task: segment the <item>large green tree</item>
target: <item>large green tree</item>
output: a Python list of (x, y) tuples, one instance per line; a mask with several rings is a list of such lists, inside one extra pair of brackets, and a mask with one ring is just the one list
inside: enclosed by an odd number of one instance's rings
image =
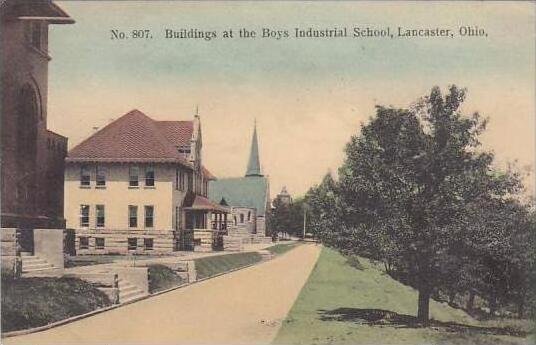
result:
[(478, 220), (476, 209), (483, 203), (507, 198), (519, 189), (518, 177), (511, 173), (495, 174), (492, 167), (493, 155), (481, 149), (478, 137), (484, 131), (486, 123), (477, 112), (471, 116), (464, 116), (459, 109), (465, 98), (465, 91), (453, 85), (444, 97), (436, 86), (430, 94), (408, 109), (401, 109), (378, 106), (375, 116), (361, 128), (361, 133), (352, 137), (346, 148), (346, 159), (339, 171), (338, 193), (341, 205), (343, 225), (334, 229), (339, 239), (331, 242), (344, 250), (366, 255), (374, 259), (383, 261), (401, 277), (419, 291), (417, 319), (426, 324), (429, 318), (429, 298), (448, 279), (457, 279), (451, 274), (462, 274), (459, 268), (474, 259), (469, 254), (474, 247), (475, 231), (484, 231), (485, 227), (475, 227), (469, 226)]
[(344, 243), (338, 243), (339, 236), (336, 231), (332, 231), (340, 226), (342, 217), (340, 210), (338, 198), (337, 184), (332, 175), (328, 172), (324, 177), (321, 183), (309, 189), (305, 196), (305, 201), (308, 217), (306, 226), (309, 232), (313, 233), (313, 235), (327, 245), (336, 247), (340, 249)]

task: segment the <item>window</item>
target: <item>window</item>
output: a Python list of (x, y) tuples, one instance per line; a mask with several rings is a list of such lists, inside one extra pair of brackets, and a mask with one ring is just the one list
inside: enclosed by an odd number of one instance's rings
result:
[(154, 206), (145, 206), (145, 227), (148, 228), (152, 228), (154, 225)]
[(185, 154), (189, 154), (191, 151), (190, 145), (182, 145), (178, 147), (178, 152), (181, 153)]
[(187, 175), (188, 191), (192, 191), (193, 189), (193, 174), (190, 172), (188, 172)]
[(130, 167), (129, 170), (129, 187), (138, 187), (139, 185), (139, 168), (137, 167)]
[(138, 225), (138, 207), (136, 206), (130, 205), (128, 206), (129, 218), (129, 227), (134, 228), (136, 228)]
[(89, 237), (79, 237), (79, 249), (89, 249)]
[(248, 217), (247, 218), (248, 222), (251, 221), (251, 211), (248, 212)]
[(145, 186), (150, 187), (154, 187), (155, 179), (155, 175), (154, 168), (152, 167), (147, 167), (145, 171)]
[(185, 176), (184, 171), (180, 170), (182, 169), (177, 169), (178, 179), (178, 189), (182, 191), (184, 191), (185, 187)]
[(96, 205), (96, 227), (104, 227), (105, 225), (105, 206), (103, 205)]
[(179, 190), (179, 170), (180, 169), (176, 168), (175, 184), (175, 189), (178, 190)]
[(90, 186), (91, 176), (90, 170), (87, 166), (83, 166), (81, 167), (80, 178), (80, 186), (88, 187)]
[(145, 238), (144, 241), (144, 249), (147, 250), (153, 250), (153, 239), (151, 238)]
[(177, 205), (175, 208), (175, 230), (179, 230), (181, 227), (181, 211), (179, 207)]
[(106, 184), (106, 173), (105, 168), (101, 166), (97, 166), (96, 169), (96, 186), (99, 187), (104, 187)]
[(95, 249), (98, 250), (103, 250), (105, 246), (105, 239), (101, 237), (97, 237), (96, 239), (95, 237)]
[(240, 222), (241, 224), (244, 223), (244, 214), (241, 213), (240, 216)]
[(31, 23), (31, 44), (36, 48), (40, 50), (42, 49), (42, 26), (40, 22), (36, 21)]
[(83, 227), (89, 227), (89, 218), (90, 206), (88, 205), (80, 205), (80, 226)]
[(128, 238), (128, 250), (136, 250), (137, 248), (137, 238)]

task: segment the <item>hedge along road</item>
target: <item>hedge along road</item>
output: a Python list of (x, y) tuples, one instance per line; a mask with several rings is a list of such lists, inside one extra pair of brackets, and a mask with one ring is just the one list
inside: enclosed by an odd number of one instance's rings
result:
[(30, 345), (49, 344), (53, 345), (66, 344), (247, 344), (269, 344), (275, 337), (283, 320), (289, 311), (317, 261), (321, 247), (313, 244), (304, 244), (270, 261), (211, 279), (180, 289), (131, 304), (78, 321), (41, 332), (2, 339), (2, 344), (21, 344)]

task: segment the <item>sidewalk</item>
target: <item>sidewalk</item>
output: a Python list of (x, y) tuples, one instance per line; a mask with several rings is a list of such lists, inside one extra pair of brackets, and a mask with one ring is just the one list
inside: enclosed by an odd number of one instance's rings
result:
[(267, 262), (214, 278), (186, 287), (99, 314), (94, 316), (38, 333), (2, 339), (4, 344), (49, 345), (74, 344), (260, 344), (269, 344), (274, 338), (315, 264), (320, 252), (320, 246), (306, 244), (297, 247), (287, 253)]

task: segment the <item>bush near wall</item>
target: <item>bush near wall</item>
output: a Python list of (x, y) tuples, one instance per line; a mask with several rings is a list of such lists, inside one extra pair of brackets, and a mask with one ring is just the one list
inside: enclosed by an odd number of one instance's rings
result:
[(186, 282), (178, 276), (173, 270), (166, 266), (158, 264), (148, 266), (149, 278), (149, 292), (152, 293), (160, 291), (174, 287), (182, 284)]
[(76, 278), (60, 278), (42, 277), (13, 279), (5, 276), (2, 278), (1, 295), (1, 321), (2, 331), (6, 332), (42, 326), (111, 305), (111, 302), (107, 296), (93, 285)]
[(201, 279), (213, 276), (234, 269), (254, 264), (261, 261), (262, 258), (260, 254), (256, 252), (248, 252), (246, 253), (240, 253), (215, 256), (200, 258), (194, 260), (196, 269), (197, 279)]

